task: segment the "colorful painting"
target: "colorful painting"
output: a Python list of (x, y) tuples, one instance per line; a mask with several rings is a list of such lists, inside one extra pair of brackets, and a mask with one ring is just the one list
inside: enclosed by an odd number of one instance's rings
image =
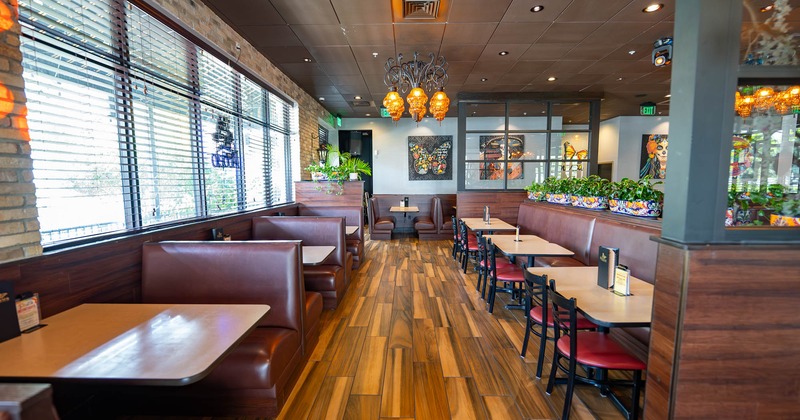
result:
[(480, 136), (479, 140), (480, 156), (483, 161), (480, 165), (480, 180), (502, 180), (505, 176), (509, 180), (524, 179), (523, 164), (520, 162), (509, 162), (506, 172), (505, 160), (511, 161), (521, 159), (525, 151), (523, 135), (508, 135), (508, 147), (506, 147), (506, 137), (501, 135), (499, 136)]
[(409, 180), (452, 180), (452, 156), (451, 152), (453, 143), (452, 136), (408, 136), (409, 158)]
[(652, 179), (665, 179), (668, 150), (668, 136), (665, 134), (644, 134), (642, 138), (641, 161), (640, 178), (650, 175)]

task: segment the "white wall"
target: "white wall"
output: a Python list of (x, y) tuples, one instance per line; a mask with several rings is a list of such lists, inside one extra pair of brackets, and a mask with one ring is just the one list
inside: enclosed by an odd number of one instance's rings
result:
[(613, 162), (613, 180), (618, 181), (623, 178), (638, 180), (640, 165), (642, 141), (642, 134), (669, 134), (669, 117), (661, 117), (629, 116), (631, 117), (617, 117), (600, 123), (600, 127), (598, 159), (599, 163)]
[[(457, 160), (457, 118), (446, 118), (440, 123), (432, 118), (425, 118), (418, 125), (408, 117), (403, 117), (396, 124), (389, 118), (344, 118), (340, 130), (372, 130), (373, 166), (373, 194), (454, 194), (458, 191), (456, 180), (459, 167)], [(453, 139), (453, 148), (450, 153), (453, 157), (452, 180), (434, 181), (435, 180), (413, 181), (408, 180), (408, 136), (433, 136), (436, 135), (450, 135)]]

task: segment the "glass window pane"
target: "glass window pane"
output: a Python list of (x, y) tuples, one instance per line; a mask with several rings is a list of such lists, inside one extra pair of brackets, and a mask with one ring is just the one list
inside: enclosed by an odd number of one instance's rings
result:
[(552, 133), (551, 139), (550, 156), (551, 159), (567, 160), (580, 160), (588, 158), (588, 145), (589, 133)]
[(546, 162), (525, 162), (523, 163), (511, 163), (512, 170), (508, 180), (508, 189), (521, 189), (533, 183), (533, 182), (540, 183), (546, 179)]
[(549, 164), (550, 172), (550, 176), (560, 179), (563, 178), (582, 178), (588, 176), (588, 161), (578, 161), (572, 160), (570, 161), (551, 161)]
[[(504, 189), (504, 180), (502, 176), (505, 168), (503, 163), (481, 162), (465, 162), (465, 187), (468, 189)], [(500, 177), (493, 177), (496, 172), (494, 172), (495, 168), (499, 171)]]
[[(240, 131), (237, 126), (238, 119), (234, 119), (227, 113), (204, 111), (202, 115), (202, 130), (203, 134), (202, 149), (202, 154), (206, 192), (207, 209), (209, 216), (234, 212), (238, 210), (240, 200), (237, 183), (241, 164), (240, 156), (241, 144)], [(230, 141), (221, 140), (220, 135), (226, 131), (230, 131), (231, 137)]]

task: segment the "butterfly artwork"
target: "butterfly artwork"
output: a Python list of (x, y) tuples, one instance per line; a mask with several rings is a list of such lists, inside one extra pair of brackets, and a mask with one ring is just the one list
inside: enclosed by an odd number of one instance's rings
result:
[(565, 176), (567, 172), (578, 171), (578, 176), (581, 176), (583, 170), (581, 161), (586, 159), (588, 155), (588, 150), (576, 150), (574, 146), (566, 140), (563, 144), (563, 152), (562, 156), (565, 161), (573, 160), (580, 161), (575, 163), (567, 162), (562, 163), (562, 172)]
[(409, 180), (448, 180), (452, 179), (452, 136), (409, 136)]

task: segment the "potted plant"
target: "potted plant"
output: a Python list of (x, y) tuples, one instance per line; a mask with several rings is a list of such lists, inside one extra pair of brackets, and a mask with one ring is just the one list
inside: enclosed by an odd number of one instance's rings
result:
[[(330, 181), (327, 185), (326, 192), (329, 194), (335, 192), (338, 196), (343, 193), (343, 182), (354, 177), (350, 174), (355, 174), (356, 179), (360, 178), (361, 174), (371, 175), (371, 169), (369, 165), (361, 159), (352, 157), (348, 152), (340, 152), (339, 148), (329, 144), (327, 146), (328, 153), (325, 162), (313, 163), (304, 169), (312, 174), (312, 180), (316, 181), (325, 180)], [(335, 167), (331, 162), (335, 160), (339, 162)], [(318, 186), (317, 189), (322, 191), (322, 186)]]
[(530, 185), (523, 188), (528, 192), (528, 199), (535, 201), (544, 201), (546, 191), (546, 187), (545, 183), (538, 183), (534, 182)]
[(612, 212), (643, 217), (657, 217), (661, 215), (663, 204), (663, 192), (655, 189), (654, 186), (662, 183), (660, 182), (651, 182), (650, 177), (646, 176), (637, 181), (625, 178), (618, 182), (612, 184), (611, 190), (608, 195), (609, 206)]
[(549, 177), (545, 182), (546, 192), (545, 197), (547, 202), (555, 204), (566, 205), (571, 205), (571, 178), (558, 179), (554, 177)]
[(794, 194), (792, 195), (788, 195), (774, 202), (774, 213), (770, 215), (770, 225), (775, 226), (787, 226), (796, 227), (800, 226), (800, 194)]
[(572, 205), (576, 207), (585, 208), (595, 210), (603, 210), (608, 208), (608, 201), (607, 196), (610, 190), (611, 184), (609, 180), (601, 178), (596, 175), (590, 175), (589, 177), (576, 179), (574, 194)]
[[(342, 153), (340, 156), (340, 162), (339, 167), (342, 172), (347, 174), (350, 181), (360, 180), (362, 174), (371, 175), (371, 169), (368, 163), (356, 157), (353, 157), (346, 153)], [(347, 155), (347, 157), (343, 156)]]
[(772, 223), (772, 213), (780, 211), (784, 197), (784, 187), (780, 184), (770, 184), (766, 186), (763, 185), (751, 191), (739, 192), (736, 185), (732, 185), (728, 192), (728, 206), (725, 223), (726, 226), (761, 225)]

